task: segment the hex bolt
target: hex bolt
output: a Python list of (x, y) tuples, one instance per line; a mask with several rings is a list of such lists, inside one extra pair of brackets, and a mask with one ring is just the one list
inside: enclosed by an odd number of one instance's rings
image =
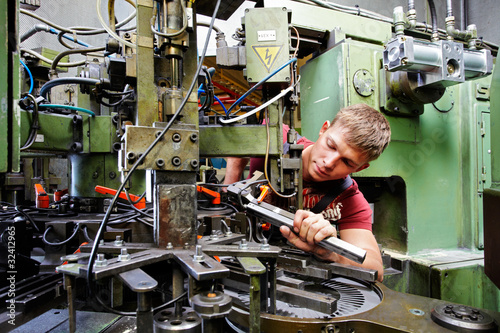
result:
[(176, 157), (173, 157), (171, 161), (172, 165), (173, 165), (177, 167), (181, 165), (181, 160), (178, 156), (174, 156)]
[(194, 254), (193, 260), (199, 262), (203, 262), (205, 258), (202, 251), (202, 246), (200, 245), (196, 245), (195, 252), (195, 256)]
[(198, 135), (197, 133), (193, 133), (190, 135), (190, 139), (192, 142), (196, 142), (198, 139)]
[(260, 246), (261, 251), (262, 250), (266, 250), (266, 251), (270, 249), (270, 245), (268, 243), (266, 239), (264, 239)]
[(189, 243), (185, 242), (187, 243), (184, 243), (184, 249), (188, 250), (190, 247)]
[(212, 232), (209, 238), (209, 240), (217, 240), (219, 238), (215, 230), (212, 230)]
[(165, 161), (161, 158), (160, 158), (156, 160), (156, 164), (159, 168), (163, 168), (165, 165)]
[(181, 135), (178, 133), (174, 133), (172, 136), (172, 140), (175, 142), (180, 142), (181, 140)]
[(239, 249), (248, 249), (247, 239), (246, 241), (246, 239), (242, 239), (240, 242), (239, 247)]
[(95, 263), (95, 267), (106, 267), (108, 265), (107, 260), (104, 255), (105, 254), (98, 254)]
[(196, 169), (198, 166), (199, 165), (198, 160), (194, 159), (190, 161), (190, 164), (193, 169)]
[(115, 240), (114, 243), (115, 246), (123, 246), (123, 239), (122, 241), (121, 236), (117, 235)]
[(168, 242), (166, 248), (168, 250), (174, 249), (173, 248), (173, 246), (171, 242)]
[(121, 250), (121, 254), (118, 257), (118, 261), (126, 261), (131, 260), (131, 256), (128, 253), (126, 248), (122, 248)]

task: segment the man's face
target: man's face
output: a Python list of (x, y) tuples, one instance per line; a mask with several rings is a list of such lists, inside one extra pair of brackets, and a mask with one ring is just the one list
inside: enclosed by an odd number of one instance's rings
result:
[(319, 138), (316, 142), (310, 149), (311, 149), (307, 163), (304, 167), (304, 180), (318, 182), (341, 179), (354, 172), (361, 171), (369, 166), (367, 159), (359, 150), (355, 149), (347, 144), (341, 126), (337, 124), (329, 128), (329, 122), (325, 122), (321, 128)]

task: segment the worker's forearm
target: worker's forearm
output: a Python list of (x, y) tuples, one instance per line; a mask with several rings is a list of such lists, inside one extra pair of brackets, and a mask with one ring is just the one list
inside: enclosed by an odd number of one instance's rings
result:
[(224, 184), (231, 184), (241, 180), (242, 175), (243, 171), (249, 160), (248, 158), (229, 157), (227, 158), (226, 173), (224, 181)]

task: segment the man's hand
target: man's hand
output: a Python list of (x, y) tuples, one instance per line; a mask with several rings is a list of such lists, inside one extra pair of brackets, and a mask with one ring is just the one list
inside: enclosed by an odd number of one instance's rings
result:
[(323, 218), (322, 214), (315, 214), (311, 212), (302, 210), (298, 210), (295, 214), (294, 221), (294, 233), (287, 226), (281, 226), (280, 230), (283, 236), (292, 244), (296, 247), (304, 251), (314, 253), (319, 259), (334, 261), (338, 255), (316, 245), (319, 242), (325, 238), (331, 236), (336, 237), (337, 235), (336, 229), (331, 224), (331, 223)]

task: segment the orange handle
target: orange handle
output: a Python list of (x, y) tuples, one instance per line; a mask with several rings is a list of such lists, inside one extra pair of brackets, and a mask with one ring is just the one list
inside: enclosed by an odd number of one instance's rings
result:
[[(108, 194), (115, 195), (117, 192), (117, 190), (98, 185), (95, 187), (95, 191), (102, 194)], [(142, 209), (146, 208), (146, 203), (145, 198), (143, 198), (137, 203), (133, 205), (138, 209)], [(126, 200), (128, 200), (127, 197), (126, 193), (123, 191), (119, 194), (119, 198)], [(140, 197), (132, 194), (129, 194), (131, 200), (133, 201), (137, 201)]]
[(211, 202), (213, 204), (220, 204), (221, 202), (220, 193), (216, 192), (217, 191), (210, 190), (201, 186), (197, 186), (197, 191), (201, 193), (203, 193), (213, 198)]
[(270, 191), (270, 187), (266, 185), (263, 185), (259, 188), (261, 189), (261, 193), (257, 200), (259, 203), (263, 201), (269, 192)]
[(41, 184), (35, 184), (36, 202), (36, 207), (39, 208), (48, 208), (49, 206), (49, 197), (43, 188)]

